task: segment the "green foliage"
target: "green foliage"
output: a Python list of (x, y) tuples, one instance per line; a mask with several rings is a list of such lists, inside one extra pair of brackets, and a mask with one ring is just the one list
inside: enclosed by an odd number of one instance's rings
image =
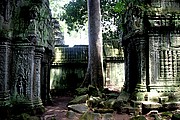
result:
[(126, 0), (122, 0), (120, 1), (115, 5), (114, 10), (115, 12), (122, 13), (125, 11), (127, 4), (125, 1)]
[[(86, 24), (88, 19), (87, 6), (87, 0), (76, 0), (75, 2), (71, 1), (67, 4), (64, 7), (64, 14), (63, 12), (60, 16), (60, 19), (65, 21), (68, 27), (69, 32), (70, 31), (74, 30), (78, 31), (83, 28)], [(119, 17), (119, 13), (115, 12), (114, 8), (116, 5), (117, 1), (115, 0), (101, 0), (100, 2), (101, 8), (101, 19), (102, 25), (103, 39), (116, 39), (118, 38), (117, 27), (119, 23), (118, 19)]]
[(144, 5), (144, 3), (140, 0), (119, 0), (115, 6), (114, 9), (114, 11), (119, 13), (123, 14), (128, 7), (129, 6), (131, 5), (129, 4), (140, 5)]
[(70, 31), (74, 30), (78, 31), (78, 29), (81, 29), (87, 21), (87, 4), (85, 0), (76, 0), (76, 2), (71, 1), (67, 4), (64, 5), (64, 8), (65, 12), (61, 15), (60, 19), (63, 20), (65, 20), (66, 24), (67, 24), (69, 32)]
[(114, 9), (117, 3), (117, 1), (115, 0), (101, 0), (101, 12), (102, 16), (101, 18), (102, 28), (102, 32), (103, 40), (116, 39), (118, 39), (118, 35), (119, 35), (118, 31), (119, 21), (120, 16), (118, 12), (114, 12), (116, 11)]

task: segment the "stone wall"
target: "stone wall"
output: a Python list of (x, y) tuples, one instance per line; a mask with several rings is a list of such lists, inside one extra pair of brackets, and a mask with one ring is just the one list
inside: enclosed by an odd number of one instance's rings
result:
[[(43, 101), (48, 101), (49, 97), (49, 91), (48, 82), (50, 77), (49, 73), (51, 60), (54, 54), (53, 49), (54, 45), (53, 24), (48, 0), (25, 0), (21, 1), (13, 0), (1, 0), (0, 5), (0, 40), (1, 38), (0, 47), (1, 55), (0, 62), (1, 66), (0, 73), (0, 106), (3, 107), (11, 104), (14, 107), (14, 103), (23, 104), (25, 108), (31, 109), (42, 105), (42, 99), (41, 95), (46, 93), (46, 97), (43, 96)], [(47, 90), (41, 92), (41, 88), (45, 89)]]
[[(134, 92), (146, 93), (147, 92), (156, 91), (160, 95), (170, 94), (179, 91), (179, 71), (180, 73), (179, 64), (179, 34), (179, 13), (180, 5), (179, 1), (175, 0), (165, 0), (161, 1), (157, 0), (153, 0), (150, 2), (145, 2), (145, 5), (140, 7), (131, 3), (124, 15), (124, 27), (123, 42), (125, 58), (125, 67), (126, 65), (125, 73), (125, 77), (126, 81), (125, 86), (125, 90), (131, 93)], [(149, 8), (142, 9), (147, 6)]]
[[(77, 45), (73, 47), (64, 46), (60, 45), (62, 46), (56, 46), (55, 49), (55, 56), (52, 64), (51, 73), (51, 80), (50, 78), (52, 92), (56, 92), (60, 93), (66, 91), (74, 91), (74, 89), (80, 86), (84, 79), (87, 68), (88, 56), (88, 46), (84, 45)], [(105, 87), (107, 87), (113, 90), (117, 90), (120, 91), (124, 84), (124, 59), (122, 47), (121, 49), (116, 40), (113, 40), (110, 42), (105, 41), (104, 45), (104, 64), (105, 82), (104, 80)], [(112, 41), (115, 42), (113, 46)]]

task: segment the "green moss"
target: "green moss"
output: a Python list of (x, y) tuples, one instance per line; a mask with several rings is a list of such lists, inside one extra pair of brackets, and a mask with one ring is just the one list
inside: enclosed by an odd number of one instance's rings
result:
[(85, 88), (77, 88), (76, 91), (76, 95), (83, 95), (88, 93), (88, 88), (84, 87)]
[(68, 103), (68, 105), (76, 104), (85, 103), (89, 96), (88, 95), (88, 94), (84, 95), (83, 95), (75, 97), (75, 98)]

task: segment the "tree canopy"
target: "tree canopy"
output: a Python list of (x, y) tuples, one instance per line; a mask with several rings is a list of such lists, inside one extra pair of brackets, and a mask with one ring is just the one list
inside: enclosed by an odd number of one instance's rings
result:
[[(100, 1), (101, 13), (101, 21), (102, 27), (103, 39), (117, 39), (118, 37), (118, 32), (119, 22), (118, 20), (120, 16), (119, 17), (119, 12), (115, 7), (118, 2), (118, 0), (102, 0)], [(65, 21), (68, 27), (68, 29), (69, 31), (74, 30), (78, 31), (78, 30), (83, 28), (83, 27), (87, 22), (88, 19), (87, 14), (87, 0), (73, 0), (75, 1), (70, 1), (69, 3), (64, 5), (63, 10), (64, 8), (64, 12), (60, 15), (60, 19)]]

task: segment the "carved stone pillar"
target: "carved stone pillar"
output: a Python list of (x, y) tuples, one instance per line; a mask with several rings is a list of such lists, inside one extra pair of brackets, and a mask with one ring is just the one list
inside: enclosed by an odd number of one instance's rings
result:
[(19, 102), (20, 102), (25, 105), (28, 105), (28, 107), (33, 107), (33, 89), (34, 71), (34, 58), (35, 54), (34, 52), (35, 48), (33, 44), (31, 43), (26, 42), (24, 43), (16, 43), (13, 47), (13, 56), (12, 79), (13, 80), (12, 93), (15, 99)]
[(138, 90), (136, 91), (145, 92), (147, 91), (146, 85), (147, 87), (147, 67), (146, 69), (147, 59), (146, 61), (147, 57), (146, 51), (147, 47), (146, 49), (147, 44), (146, 46), (146, 41), (144, 37), (138, 37), (134, 39), (135, 41), (137, 55), (138, 67), (137, 65), (138, 69), (138, 75), (137, 77), (138, 79), (136, 88)]
[(51, 104), (52, 102), (50, 94), (50, 69), (52, 56), (52, 52), (48, 49), (46, 49), (43, 56), (42, 64), (42, 68), (41, 71), (42, 69), (41, 73), (42, 72), (41, 76), (42, 74), (41, 79), (41, 96), (43, 103), (43, 104), (48, 105), (46, 104)]
[(0, 44), (0, 107), (6, 106), (10, 104), (9, 101), (9, 91), (10, 93), (9, 89), (10, 71), (10, 64), (11, 62), (10, 57), (11, 53), (10, 42), (9, 40), (6, 40), (2, 38), (0, 38), (1, 39)]
[(43, 107), (41, 97), (41, 63), (44, 50), (45, 51), (44, 47), (40, 46), (36, 46), (35, 49), (35, 54), (34, 63), (35, 61), (34, 68), (34, 74), (33, 89), (34, 101), (33, 101), (35, 108)]
[(125, 48), (124, 46), (124, 50), (125, 54), (124, 52), (125, 58), (124, 56), (125, 60), (125, 80), (126, 80), (124, 84), (124, 87), (125, 91), (130, 92), (130, 87), (129, 89), (130, 85), (129, 87), (130, 78), (129, 72), (130, 73), (129, 69), (130, 71), (129, 66), (130, 62), (129, 64), (130, 57), (129, 53), (130, 55), (130, 42)]

